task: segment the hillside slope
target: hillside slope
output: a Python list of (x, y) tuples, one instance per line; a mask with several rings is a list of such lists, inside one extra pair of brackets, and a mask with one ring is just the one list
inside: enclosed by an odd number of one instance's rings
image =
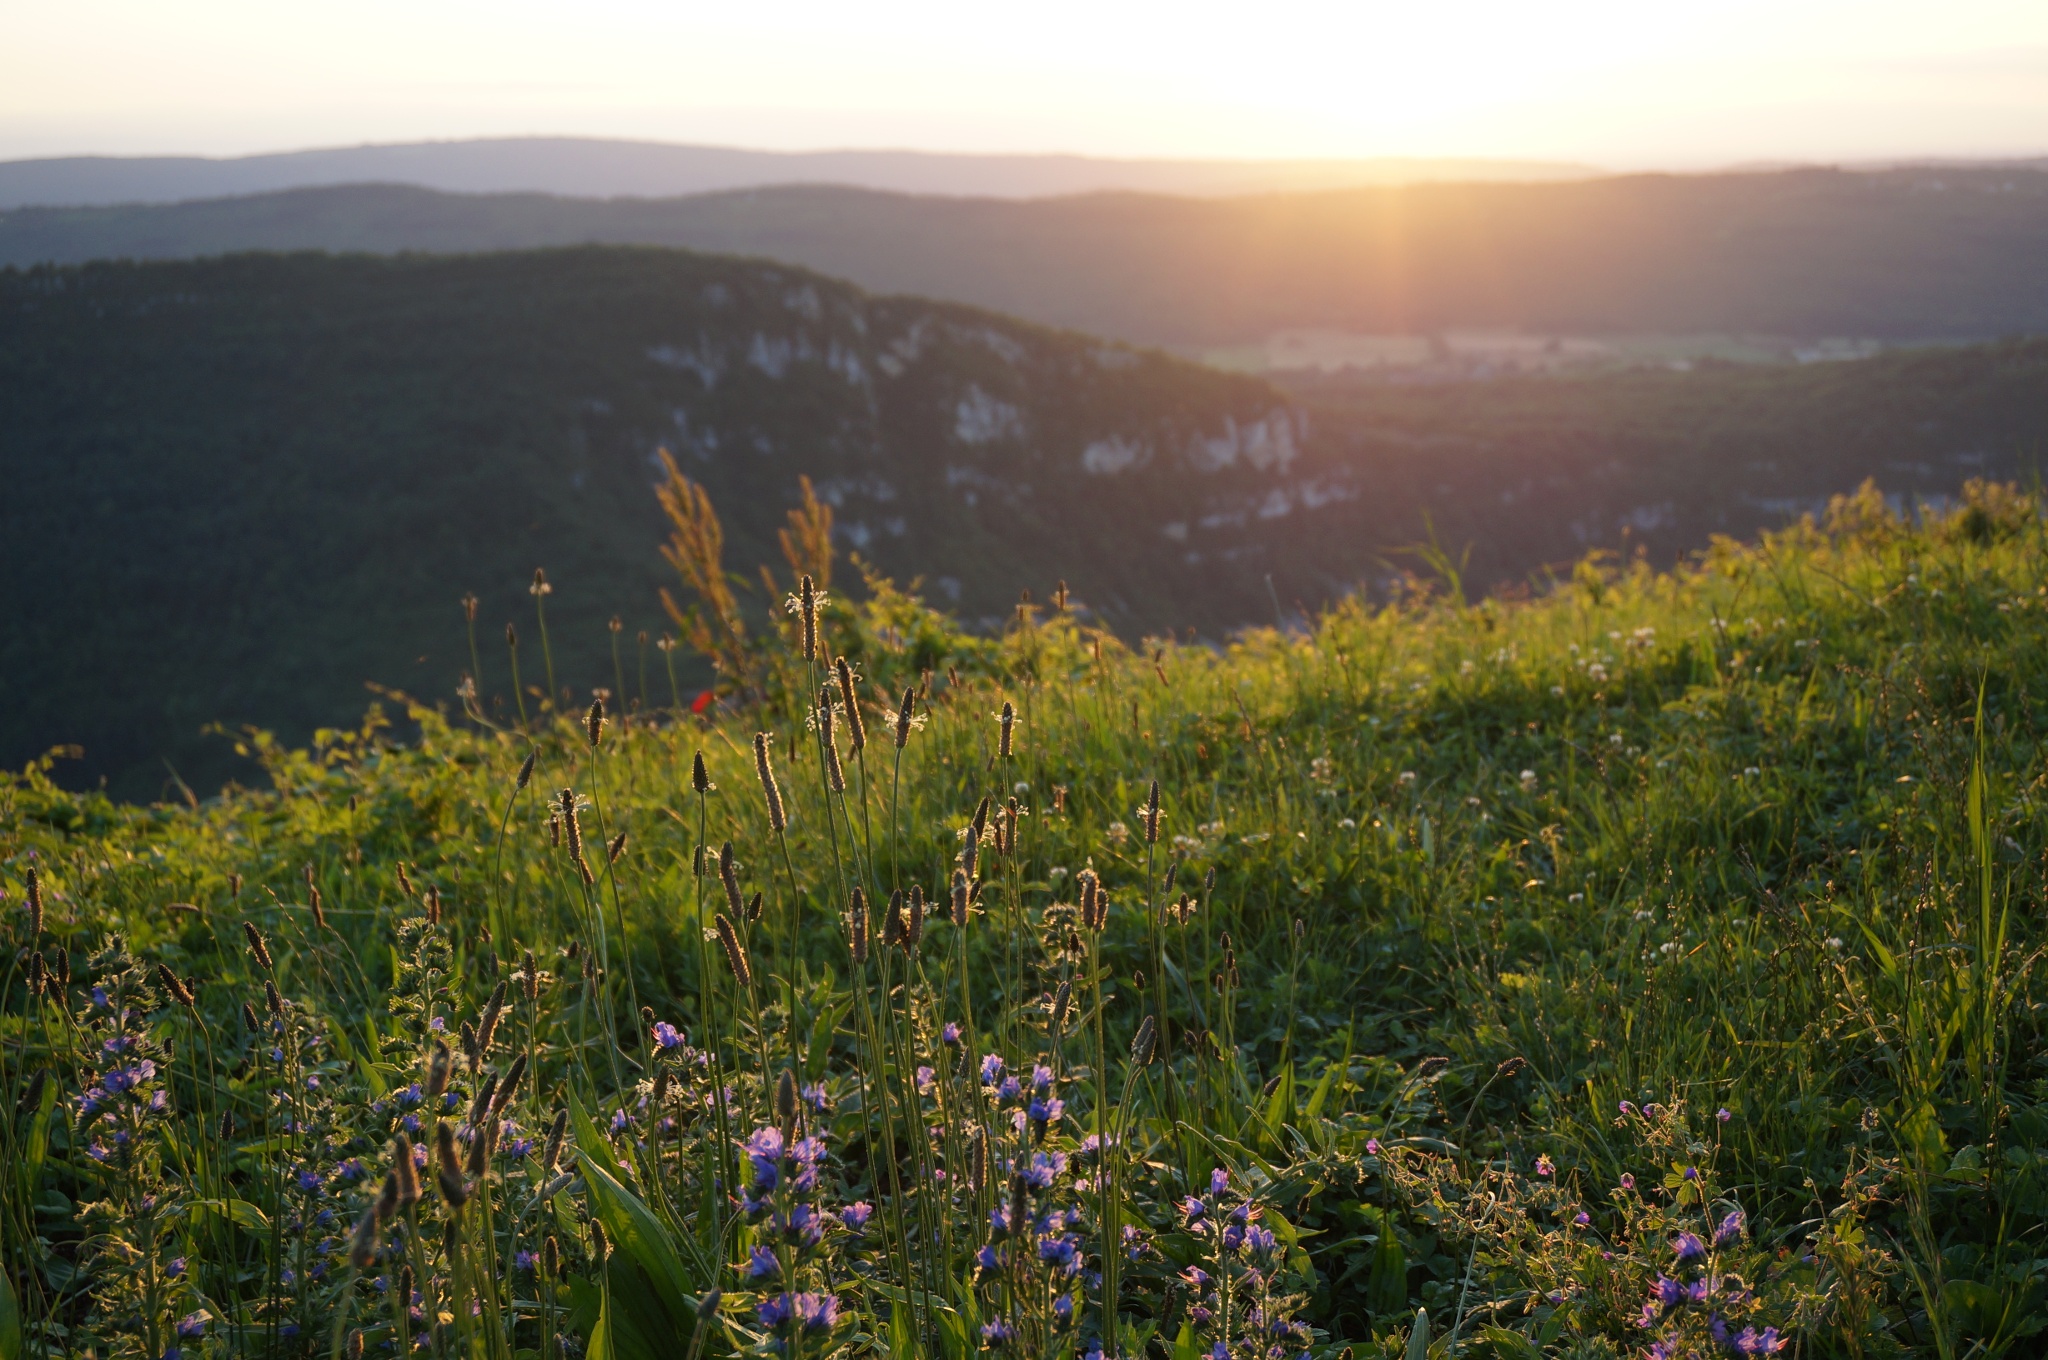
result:
[[(841, 542), (904, 574), (945, 564), (937, 597), (972, 616), (1004, 612), (1021, 587), (1049, 590), (1056, 570), (1125, 624), (1155, 623), (1168, 598), (1157, 563), (1127, 549), (1131, 524), (1260, 502), (1282, 485), (1299, 433), (1281, 398), (1261, 384), (939, 303), (867, 297), (849, 286), (784, 268), (670, 252), (595, 249), (448, 259), (295, 256), (0, 274), (0, 475), (0, 575), (10, 583), (9, 625), (0, 644), (0, 761), (14, 764), (58, 741), (84, 744), (90, 769), (155, 792), (166, 754), (195, 782), (222, 769), (198, 731), (209, 720), (270, 722), (298, 735), (358, 711), (366, 678), (445, 696), (468, 663), (456, 598), (477, 591), (483, 640), (500, 660), (503, 623), (519, 621), (529, 679), (542, 673), (526, 584), (537, 565), (550, 571), (558, 676), (582, 692), (613, 677), (604, 619), (623, 613), (629, 654), (639, 629), (660, 630), (656, 448), (665, 444), (709, 488), (728, 524), (727, 563), (751, 579), (806, 474), (838, 508)], [(1217, 572), (1203, 618), (1221, 623), (1263, 604), (1264, 587)]]
[(1910, 339), (1975, 338), (2048, 331), (2048, 172), (1960, 168), (1856, 173), (1820, 171), (1700, 176), (1635, 176), (1550, 184), (1430, 184), (1206, 200), (1118, 193), (1033, 201), (917, 197), (822, 187), (763, 189), (678, 199), (605, 201), (525, 195), (455, 196), (396, 186), (350, 186), (152, 207), (23, 210), (0, 214), (0, 263), (184, 257), (247, 249), (474, 251), (588, 242), (660, 244), (768, 256), (847, 278), (869, 289), (942, 297), (1135, 342), (1196, 346), (1236, 343), (1290, 327), (1333, 327), (1380, 333), (1486, 326), (1550, 333), (1734, 333)]

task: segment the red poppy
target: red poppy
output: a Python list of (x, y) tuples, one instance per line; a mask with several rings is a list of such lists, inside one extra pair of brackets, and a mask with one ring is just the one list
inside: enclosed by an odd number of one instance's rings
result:
[(702, 714), (709, 708), (714, 701), (715, 696), (712, 690), (705, 690), (698, 695), (691, 706), (692, 714)]

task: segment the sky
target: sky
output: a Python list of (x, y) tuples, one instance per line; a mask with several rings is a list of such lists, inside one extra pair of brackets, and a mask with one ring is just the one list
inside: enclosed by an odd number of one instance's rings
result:
[(2048, 154), (2048, 0), (1726, 0), (1412, 0), (1366, 3), (1049, 0), (999, 6), (948, 0), (780, 0), (775, 5), (597, 0), (546, 4), (525, 0), (0, 0), (0, 159), (77, 154), (233, 154), (367, 143), (531, 134), (612, 136), (793, 150), (860, 147), (1228, 158), (1509, 157), (1679, 169), (1754, 162)]

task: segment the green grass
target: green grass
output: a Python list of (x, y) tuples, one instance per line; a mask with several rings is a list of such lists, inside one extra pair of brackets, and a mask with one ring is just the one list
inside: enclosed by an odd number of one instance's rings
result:
[[(514, 1113), (530, 1132), (571, 1107), (576, 1184), (543, 1199), (544, 1169), (504, 1160), (459, 1216), (429, 1193), (365, 1276), (395, 1270), (399, 1239), (447, 1299), (478, 1302), (432, 1335), (440, 1354), (556, 1354), (555, 1332), (620, 1356), (775, 1343), (960, 1355), (1003, 1319), (1012, 1353), (1065, 1354), (1117, 1313), (1127, 1350), (1190, 1357), (1212, 1344), (1175, 1279), (1190, 1264), (1232, 1283), (1236, 1347), (1253, 1297), (1315, 1329), (1311, 1353), (1634, 1354), (1655, 1338), (1631, 1321), (1684, 1216), (1741, 1208), (1747, 1307), (1812, 1355), (2025, 1353), (2048, 1317), (2048, 1090), (2039, 970), (2048, 540), (2032, 502), (1982, 487), (1958, 514), (1911, 527), (1870, 497), (1838, 503), (1827, 524), (1715, 549), (1673, 574), (1587, 565), (1542, 599), (1468, 606), (1417, 590), (1398, 608), (1336, 607), (1302, 635), (1250, 632), (1223, 649), (1102, 642), (1058, 615), (971, 639), (892, 591), (826, 610), (825, 643), (861, 666), (869, 746), (835, 797), (794, 697), (818, 681), (785, 637), (770, 648), (758, 704), (612, 725), (594, 749), (574, 714), (521, 733), (413, 707), (419, 739), (394, 745), (375, 722), (295, 751), (250, 734), (273, 784), (189, 806), (134, 807), (58, 789), (33, 768), (0, 792), (0, 862), (17, 954), (5, 991), (4, 1260), (26, 1340), (0, 1354), (155, 1354), (169, 1319), (209, 1309), (205, 1354), (325, 1353), (355, 1327), (376, 1354), (396, 1319), (338, 1253), (383, 1172), (391, 1114), (368, 1104), (415, 1077), (431, 1014), (457, 1028), (531, 949), (549, 978), (529, 1003), (515, 980), (500, 1046), (532, 1058)], [(793, 1065), (832, 1105), (801, 1118), (830, 1145), (829, 1194), (878, 1206), (866, 1255), (838, 1232), (802, 1258), (800, 1287), (842, 1298), (834, 1331), (762, 1330), (740, 1264), (764, 1237), (708, 1190), (730, 1138), (775, 1121), (775, 1074)], [(1073, 1328), (1051, 1306), (1068, 1282), (1030, 1261), (973, 1277), (1000, 1183), (970, 1193), (973, 1128), (987, 1122), (990, 1153), (1069, 1147), (1083, 1255), (1115, 1224), (1137, 1222), (1150, 1249), (1081, 1294)], [(155, 997), (127, 1027), (155, 1048), (172, 1111), (103, 1165), (73, 1109), (110, 1022), (85, 989), (125, 975), (104, 938), (200, 984), (194, 1011)], [(879, 906), (897, 886), (942, 899), (976, 804), (1021, 802), (1014, 849), (983, 845), (974, 924), (928, 923), (920, 949), (850, 961), (842, 916), (856, 884)], [(1016, 1142), (935, 1036), (951, 1020), (1018, 1069), (1050, 1063), (1068, 1101), (1066, 1132)], [(673, 1073), (677, 1141), (612, 1139), (600, 1125), (663, 1062), (632, 1015), (642, 1005), (735, 1071), (729, 1108), (693, 1068)], [(727, 898), (694, 857), (729, 840), (764, 913), (747, 930), (755, 987), (738, 989), (704, 933)], [(1221, 1166), (1279, 1237), (1269, 1269), (1172, 1208)], [(291, 1034), (274, 1059), (237, 1009), (266, 1006), (242, 922), (266, 935)], [(581, 794), (589, 888), (547, 832), (549, 790)], [(1107, 1111), (1128, 1122), (1110, 1198), (1078, 1151)], [(1059, 909), (1092, 864), (1112, 904), (1099, 936)], [(767, 730), (789, 822), (771, 834), (749, 743)], [(26, 994), (29, 946), (68, 970), (67, 1007)], [(559, 1292), (506, 1266), (552, 1234), (563, 1249)], [(19, 909), (30, 863), (40, 867), (47, 925), (32, 942)], [(898, 698), (930, 680), (899, 762), (890, 733)], [(285, 1224), (333, 1204), (335, 1250)], [(1125, 1055), (1146, 1015), (1163, 1019), (1149, 1063)], [(1162, 788), (1159, 843), (1145, 844), (1142, 811), (1152, 779)], [(1015, 753), (1000, 756), (998, 709), (1018, 711)], [(724, 1320), (696, 1330), (698, 1302), (716, 1284)], [(1064, 1038), (1049, 1036), (1047, 1007), (1070, 984)], [(914, 1122), (918, 1063), (940, 1068)], [(313, 1166), (322, 1195), (300, 1198), (288, 1178)], [(691, 791), (698, 751), (716, 790)]]

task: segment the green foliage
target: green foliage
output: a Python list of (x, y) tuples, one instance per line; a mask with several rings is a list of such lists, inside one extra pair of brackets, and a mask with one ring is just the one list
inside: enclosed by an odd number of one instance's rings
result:
[[(32, 767), (0, 788), (0, 886), (18, 907), (36, 867), (43, 933), (15, 910), (0, 1021), (5, 1107), (0, 1252), (21, 1303), (25, 1353), (138, 1354), (202, 1310), (194, 1353), (299, 1353), (359, 1327), (373, 1346), (412, 1325), (371, 1282), (417, 1259), (435, 1345), (485, 1354), (688, 1348), (710, 1287), (723, 1293), (703, 1354), (753, 1347), (962, 1355), (999, 1323), (1012, 1353), (1062, 1355), (1113, 1329), (1131, 1355), (1285, 1344), (1287, 1355), (1623, 1355), (1666, 1338), (1639, 1321), (1658, 1274), (1703, 1292), (1654, 1320), (1710, 1345), (1716, 1318), (1822, 1355), (2022, 1355), (2048, 1319), (2048, 1090), (2040, 970), (2042, 677), (2048, 674), (2048, 533), (2011, 491), (1980, 487), (1957, 514), (1912, 524), (1863, 499), (1749, 547), (1727, 541), (1672, 574), (1606, 561), (1524, 604), (1345, 603), (1300, 632), (1253, 631), (1225, 648), (1120, 644), (1052, 611), (964, 640), (901, 591), (833, 606), (825, 644), (859, 659), (868, 744), (836, 792), (806, 710), (816, 690), (788, 642), (758, 703), (614, 717), (600, 733), (552, 712), (526, 726), (409, 710), (417, 739), (395, 742), (380, 719), (302, 748), (250, 737), (273, 785), (183, 805), (94, 804)], [(346, 1257), (400, 1132), (438, 1035), (479, 1028), (503, 985), (495, 1044), (453, 1061), (451, 1123), (518, 1054), (531, 1062), (497, 1156), (447, 1189), (431, 1161), (417, 1223), (397, 1214), (360, 1275)], [(81, 1107), (122, 1035), (156, 1066), (112, 1095), (118, 1125)], [(1023, 1245), (989, 1229), (1011, 1198), (1071, 1217)], [(1674, 1269), (1676, 1233), (1712, 1234), (1741, 1211), (1711, 1270)], [(763, 731), (788, 829), (772, 832), (751, 739)], [(1045, 1190), (1005, 1183), (1003, 1159), (1045, 1153)], [(560, 1185), (543, 1134), (556, 1108), (573, 1112)], [(798, 1210), (874, 1216), (806, 1239)], [(915, 886), (926, 909), (917, 939), (888, 903)], [(744, 986), (724, 966), (721, 915), (751, 963)], [(514, 1259), (553, 1238), (562, 1253), (549, 1279)], [(805, 1152), (755, 1150), (785, 1128), (818, 1138)], [(902, 689), (921, 691), (900, 754), (893, 738)], [(1066, 1108), (1030, 1114), (1036, 1066)], [(851, 949), (855, 885), (867, 903), (865, 946)]]

